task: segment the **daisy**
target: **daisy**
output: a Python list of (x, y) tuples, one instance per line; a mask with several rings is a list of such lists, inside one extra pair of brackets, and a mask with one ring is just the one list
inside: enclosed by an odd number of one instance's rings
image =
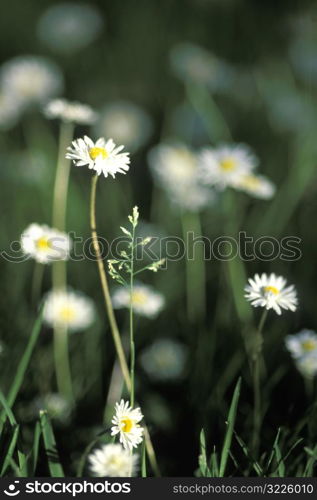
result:
[(75, 123), (80, 124), (89, 124), (93, 123), (97, 119), (97, 115), (94, 110), (90, 107), (84, 104), (77, 102), (71, 102), (64, 99), (54, 99), (47, 104), (44, 109), (44, 113), (46, 117), (52, 119), (57, 118), (62, 120), (62, 121)]
[[(138, 283), (134, 287), (132, 297), (132, 304), (134, 312), (140, 315), (150, 318), (156, 317), (163, 308), (165, 304), (165, 299), (163, 295), (153, 289), (152, 287)], [(129, 308), (131, 300), (129, 288), (121, 287), (115, 290), (112, 296), (113, 307), (118, 309), (123, 307)]]
[(111, 435), (114, 436), (119, 434), (119, 439), (125, 449), (129, 449), (130, 451), (143, 441), (143, 428), (139, 424), (143, 417), (143, 416), (139, 408), (132, 409), (129, 404), (122, 399), (120, 403), (116, 403), (115, 408), (115, 414), (112, 419)]
[(297, 359), (296, 359), (295, 363), (297, 368), (304, 377), (309, 378), (311, 379), (317, 375), (317, 351), (312, 352), (314, 353), (310, 353), (303, 356)]
[(233, 187), (238, 190), (243, 191), (257, 198), (264, 199), (269, 199), (273, 197), (276, 189), (274, 184), (270, 180), (265, 177), (260, 175), (248, 174), (243, 174), (237, 177), (233, 182), (232, 188)]
[(283, 309), (288, 310), (295, 311), (298, 303), (296, 290), (295, 290), (293, 285), (286, 287), (286, 279), (280, 276), (277, 276), (273, 273), (268, 276), (264, 272), (260, 277), (257, 273), (253, 279), (249, 278), (249, 283), (245, 288), (245, 297), (254, 307), (258, 307), (258, 306), (266, 308), (267, 310), (274, 309), (276, 313), (280, 315)]
[(68, 330), (75, 331), (86, 329), (92, 324), (95, 318), (95, 308), (92, 300), (81, 293), (70, 290), (66, 291), (60, 290), (55, 291), (53, 290), (47, 294), (44, 302), (43, 315), (43, 319), (49, 326), (67, 328)]
[(198, 211), (212, 203), (215, 197), (213, 192), (201, 183), (198, 176), (198, 165), (196, 155), (188, 148), (180, 143), (175, 145), (160, 144), (151, 150), (148, 157), (149, 164), (154, 178), (157, 182), (165, 191), (172, 203), (177, 205), (184, 210), (193, 211)]
[(88, 456), (88, 460), (90, 463), (90, 469), (93, 475), (99, 477), (127, 477), (134, 476), (136, 472), (138, 460), (138, 455), (131, 454), (129, 450), (125, 449), (119, 444), (106, 444), (96, 450)]
[(120, 153), (125, 146), (121, 146), (117, 147), (111, 138), (106, 142), (104, 138), (100, 138), (94, 143), (88, 136), (84, 136), (84, 138), (80, 138), (72, 142), (72, 147), (68, 147), (68, 152), (65, 157), (72, 160), (76, 166), (88, 165), (88, 169), (94, 169), (99, 176), (102, 172), (106, 178), (109, 174), (114, 178), (116, 173), (124, 173), (129, 170), (129, 166), (130, 162), (129, 153)]
[(63, 260), (68, 260), (71, 248), (71, 241), (69, 237), (66, 233), (61, 232), (46, 225), (41, 225), (33, 223), (26, 228), (21, 237), (21, 247), (24, 254), (35, 259), (38, 263), (46, 264), (54, 261)]
[(68, 401), (58, 393), (50, 393), (36, 398), (33, 404), (33, 410), (37, 417), (39, 410), (46, 410), (51, 418), (58, 421), (63, 422), (67, 422), (70, 416), (71, 412), (71, 407)]
[(4, 92), (13, 97), (18, 101), (25, 106), (31, 104), (42, 103), (59, 94), (63, 88), (63, 77), (58, 67), (52, 62), (43, 57), (35, 56), (19, 56), (10, 60), (3, 65), (0, 72), (0, 83)]
[(202, 150), (198, 157), (200, 173), (200, 177), (203, 182), (222, 190), (229, 186), (234, 186), (240, 176), (250, 174), (258, 164), (258, 160), (247, 146), (240, 144), (234, 144), (232, 145), (226, 145), (216, 148), (207, 147)]
[(150, 377), (155, 380), (162, 380), (164, 381), (178, 378), (182, 375), (187, 355), (187, 351), (184, 345), (178, 342), (168, 339), (160, 339), (156, 341), (142, 352), (140, 360), (143, 368)]
[(317, 353), (317, 333), (311, 330), (303, 329), (299, 333), (292, 335), (288, 335), (285, 340), (286, 347), (292, 356), (293, 358), (297, 359), (308, 354)]

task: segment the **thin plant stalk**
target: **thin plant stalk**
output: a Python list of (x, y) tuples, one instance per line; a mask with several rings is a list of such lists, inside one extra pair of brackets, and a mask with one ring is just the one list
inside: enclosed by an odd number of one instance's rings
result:
[(257, 452), (259, 441), (259, 436), (261, 425), (261, 389), (260, 385), (261, 377), (261, 368), (262, 350), (263, 340), (262, 333), (263, 329), (267, 316), (267, 310), (265, 309), (262, 314), (257, 331), (253, 355), (253, 384), (254, 400), (253, 423), (253, 428), (252, 447), (255, 452)]
[[(206, 277), (206, 273), (204, 257), (204, 247), (203, 242), (199, 242), (190, 249), (192, 256), (186, 256), (186, 290), (187, 312), (189, 321), (194, 322), (197, 320), (201, 320), (205, 317), (206, 299), (206, 292), (205, 287)], [(195, 239), (200, 238), (202, 234), (202, 231), (199, 213), (184, 213), (182, 216), (182, 228), (184, 241), (187, 242), (188, 235), (191, 231)]]
[(130, 404), (133, 409), (134, 403), (135, 386), (134, 382), (135, 362), (135, 351), (133, 323), (133, 297), (134, 275), (134, 251), (135, 231), (135, 227), (133, 224), (132, 235), (131, 248), (130, 271), (130, 295), (129, 318), (130, 342), (130, 377), (131, 381), (130, 400)]
[[(72, 123), (61, 122), (60, 131), (58, 153), (58, 157), (53, 198), (53, 203), (52, 226), (65, 233), (66, 221), (67, 198), (71, 161), (65, 158), (66, 147), (72, 142), (74, 127)], [(54, 352), (55, 368), (58, 391), (72, 403), (74, 398), (73, 392), (71, 372), (69, 358), (68, 335), (67, 327), (54, 327)], [(62, 290), (66, 291), (67, 285), (66, 261), (59, 261), (52, 264), (53, 291)]]
[(33, 273), (32, 281), (31, 296), (31, 302), (33, 306), (38, 304), (39, 299), (41, 295), (42, 284), (43, 280), (44, 268), (44, 264), (37, 262), (36, 262), (34, 266)]
[[(96, 204), (96, 190), (98, 178), (97, 173), (92, 179), (91, 187), (90, 208), (90, 219), (92, 239), (100, 277), (105, 304), (106, 311), (108, 316), (111, 331), (118, 359), (122, 373), (127, 388), (131, 393), (131, 380), (128, 366), (115, 316), (112, 305), (108, 282), (101, 253), (96, 226), (96, 214), (95, 210)], [(144, 425), (144, 437), (145, 437), (147, 453), (153, 470), (156, 476), (160, 476), (160, 472), (156, 458), (155, 452), (146, 425)]]

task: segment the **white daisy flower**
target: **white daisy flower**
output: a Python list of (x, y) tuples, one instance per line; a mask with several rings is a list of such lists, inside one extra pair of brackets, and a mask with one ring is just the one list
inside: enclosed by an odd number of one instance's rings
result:
[(69, 402), (63, 397), (57, 393), (50, 393), (36, 398), (33, 403), (34, 411), (37, 417), (39, 410), (46, 410), (51, 418), (57, 420), (61, 422), (65, 422), (69, 419), (71, 412), (71, 407)]
[(119, 444), (106, 444), (96, 450), (87, 457), (90, 464), (90, 470), (95, 477), (130, 477), (136, 475), (137, 466), (139, 457), (135, 454), (131, 454), (129, 450), (125, 449)]
[(239, 176), (234, 180), (232, 185), (235, 189), (243, 191), (257, 198), (264, 199), (270, 199), (274, 196), (276, 189), (274, 184), (270, 180), (265, 177), (260, 175), (248, 174), (243, 174)]
[(212, 203), (215, 198), (214, 193), (209, 189), (201, 184), (198, 177), (198, 165), (196, 155), (188, 148), (184, 144), (169, 145), (161, 144), (151, 150), (148, 158), (150, 167), (155, 179), (166, 192), (171, 201), (183, 209), (193, 211), (198, 211)]
[(164, 380), (177, 379), (182, 375), (187, 355), (187, 351), (184, 345), (173, 340), (167, 339), (160, 339), (156, 341), (142, 352), (140, 360), (143, 368), (152, 379), (157, 380)]
[(143, 428), (139, 424), (143, 417), (143, 416), (139, 408), (132, 409), (129, 404), (122, 399), (120, 403), (116, 403), (115, 408), (115, 414), (112, 419), (111, 435), (114, 436), (119, 434), (119, 439), (125, 449), (131, 450), (139, 445), (143, 439)]
[(201, 180), (208, 185), (210, 185), (222, 190), (229, 186), (234, 186), (240, 176), (250, 174), (258, 164), (258, 160), (253, 154), (247, 146), (240, 144), (234, 144), (232, 145), (224, 145), (217, 148), (205, 147), (200, 153), (198, 158)]
[(24, 254), (35, 259), (38, 263), (46, 264), (54, 261), (63, 260), (67, 260), (69, 257), (72, 244), (71, 240), (67, 234), (52, 228), (46, 225), (40, 225), (36, 223), (33, 223), (25, 229), (21, 236), (21, 247)]
[(286, 287), (286, 279), (280, 276), (277, 276), (273, 273), (268, 276), (267, 274), (263, 273), (260, 277), (257, 273), (253, 279), (249, 278), (249, 283), (245, 288), (245, 298), (255, 307), (265, 307), (267, 310), (274, 309), (276, 313), (280, 315), (283, 309), (288, 310), (295, 311), (298, 303), (297, 293), (293, 285)]
[(52, 62), (42, 57), (36, 56), (19, 56), (3, 64), (0, 73), (0, 85), (5, 93), (12, 96), (23, 105), (42, 103), (59, 94), (63, 88), (63, 77), (58, 67)]
[[(138, 283), (140, 284), (135, 284), (132, 295), (132, 301), (133, 311), (138, 314), (150, 318), (156, 317), (163, 308), (165, 304), (165, 299), (163, 295), (152, 288), (153, 287)], [(113, 307), (118, 309), (121, 308), (129, 308), (131, 300), (129, 288), (121, 287), (115, 290), (112, 296)]]
[(76, 102), (71, 102), (64, 99), (54, 99), (47, 104), (44, 109), (44, 113), (46, 117), (52, 119), (57, 118), (61, 120), (66, 122), (70, 122), (80, 124), (91, 124), (95, 122), (97, 118), (97, 114), (90, 106)]
[(152, 121), (147, 113), (143, 109), (131, 102), (127, 101), (118, 101), (107, 105), (101, 110), (98, 120), (94, 128), (96, 133), (106, 137), (113, 137), (115, 142), (123, 144), (131, 151), (135, 151), (147, 142), (152, 133), (153, 127)]
[(288, 335), (285, 340), (286, 347), (292, 356), (293, 358), (297, 359), (303, 356), (314, 352), (317, 353), (317, 333), (311, 330), (303, 329), (299, 333), (292, 335)]
[(303, 376), (310, 379), (316, 376), (317, 374), (317, 352), (315, 351), (313, 352), (305, 355), (295, 360), (295, 363), (297, 368)]
[(43, 314), (43, 319), (49, 326), (67, 328), (68, 330), (75, 331), (86, 329), (92, 324), (95, 318), (95, 308), (91, 299), (79, 292), (71, 290), (66, 291), (60, 290), (55, 291), (53, 290), (46, 295), (44, 303)]
[(101, 31), (104, 23), (101, 14), (95, 6), (81, 3), (67, 1), (60, 3), (51, 5), (41, 16), (37, 27), (37, 32), (38, 36), (48, 47), (56, 52), (70, 54), (76, 52), (90, 44), (97, 38)]
[(106, 178), (109, 174), (114, 178), (116, 173), (121, 173), (125, 174), (129, 169), (130, 160), (129, 153), (120, 153), (124, 147), (123, 145), (117, 147), (111, 138), (106, 142), (104, 138), (100, 138), (94, 143), (88, 136), (84, 136), (84, 138), (80, 138), (72, 142), (72, 147), (67, 148), (69, 152), (66, 154), (66, 158), (73, 160), (76, 166), (81, 166), (88, 165), (88, 169), (94, 169), (99, 176), (102, 172)]

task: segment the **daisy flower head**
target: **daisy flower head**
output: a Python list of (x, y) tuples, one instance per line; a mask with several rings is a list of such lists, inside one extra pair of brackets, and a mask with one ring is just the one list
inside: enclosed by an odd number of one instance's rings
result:
[(250, 301), (252, 306), (257, 307), (263, 307), (268, 310), (273, 309), (279, 316), (282, 312), (282, 309), (294, 311), (296, 310), (298, 302), (297, 293), (293, 285), (287, 286), (285, 278), (281, 276), (277, 276), (273, 273), (269, 275), (264, 273), (260, 276), (257, 274), (248, 280), (249, 284), (245, 288), (245, 298)]
[(58, 118), (63, 121), (68, 122), (79, 124), (92, 124), (97, 119), (97, 115), (95, 111), (89, 106), (78, 102), (71, 102), (64, 99), (54, 99), (49, 102), (44, 108), (44, 113), (47, 118), (52, 119)]
[(294, 335), (288, 335), (285, 340), (286, 347), (292, 356), (293, 358), (297, 359), (309, 354), (317, 353), (317, 333), (311, 330), (305, 329)]
[(21, 247), (24, 254), (34, 259), (38, 262), (44, 264), (60, 260), (67, 260), (69, 257), (72, 244), (71, 240), (67, 234), (52, 228), (46, 225), (40, 225), (36, 223), (31, 223), (24, 231), (21, 236)]
[(3, 64), (0, 73), (0, 84), (4, 92), (13, 97), (24, 106), (36, 104), (40, 104), (57, 95), (63, 90), (63, 76), (59, 68), (52, 62), (43, 57), (35, 56), (18, 56)]
[(136, 473), (139, 457), (135, 454), (131, 454), (130, 451), (124, 448), (119, 444), (106, 444), (96, 450), (87, 457), (90, 464), (90, 470), (93, 476), (100, 477), (127, 477), (134, 476)]
[(317, 351), (313, 352), (305, 355), (295, 360), (296, 367), (302, 375), (304, 377), (310, 379), (314, 378), (317, 374)]
[(163, 295), (152, 288), (152, 287), (139, 283), (134, 285), (132, 296), (131, 298), (129, 289), (125, 287), (120, 287), (115, 290), (112, 296), (113, 307), (118, 309), (123, 308), (129, 308), (132, 300), (132, 306), (135, 313), (150, 318), (156, 317), (163, 308), (165, 304), (165, 299)]
[(179, 379), (178, 378), (182, 375), (187, 356), (187, 351), (184, 345), (173, 340), (161, 338), (157, 340), (142, 352), (140, 360), (143, 368), (148, 375), (154, 380), (162, 380), (162, 381)]
[(257, 167), (258, 160), (248, 146), (240, 144), (234, 144), (232, 145), (224, 145), (217, 148), (207, 147), (202, 150), (198, 157), (201, 181), (208, 185), (213, 186), (220, 190), (224, 190), (225, 188), (234, 186), (240, 176), (249, 174)]
[(270, 199), (274, 196), (276, 189), (274, 184), (267, 178), (261, 175), (249, 174), (242, 174), (235, 179), (232, 186), (236, 189), (244, 192), (256, 198), (263, 199)]
[(193, 151), (180, 143), (175, 145), (161, 144), (151, 150), (148, 157), (149, 165), (155, 180), (165, 191), (172, 203), (183, 209), (190, 211), (199, 211), (214, 201), (214, 193), (200, 182), (198, 175), (198, 167), (197, 158)]
[(119, 434), (119, 439), (125, 449), (129, 449), (130, 451), (141, 443), (143, 439), (143, 428), (139, 424), (143, 417), (140, 408), (131, 409), (130, 404), (122, 399), (120, 403), (116, 403), (115, 408), (115, 414), (112, 419), (111, 435), (114, 436)]
[(109, 174), (114, 178), (116, 173), (121, 173), (125, 174), (129, 169), (130, 160), (128, 152), (122, 153), (121, 152), (125, 146), (116, 146), (112, 139), (106, 141), (104, 138), (100, 138), (94, 143), (88, 136), (84, 136), (84, 138), (77, 139), (72, 142), (72, 146), (67, 148), (68, 152), (66, 158), (71, 159), (77, 167), (87, 165), (89, 169), (93, 169), (99, 176), (102, 172), (106, 178)]
[(71, 331), (78, 331), (88, 328), (93, 322), (95, 318), (95, 307), (91, 299), (79, 292), (71, 290), (63, 291), (65, 290), (53, 290), (47, 294), (44, 301), (43, 314), (44, 321), (51, 327), (57, 327), (66, 328)]
[(36, 416), (40, 410), (46, 410), (51, 418), (58, 421), (63, 422), (67, 422), (71, 414), (71, 407), (69, 402), (63, 397), (57, 393), (50, 393), (36, 398), (33, 403), (34, 409)]

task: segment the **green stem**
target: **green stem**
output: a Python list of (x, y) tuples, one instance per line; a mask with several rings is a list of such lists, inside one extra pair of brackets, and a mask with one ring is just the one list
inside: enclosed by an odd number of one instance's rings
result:
[[(186, 288), (187, 312), (189, 321), (194, 322), (197, 320), (201, 320), (205, 317), (206, 295), (205, 287), (206, 275), (204, 256), (204, 241), (198, 241), (194, 243), (192, 249), (187, 247), (186, 264)], [(200, 217), (198, 213), (184, 213), (182, 216), (182, 222), (183, 238), (186, 245), (189, 232), (193, 233), (195, 239), (199, 239), (202, 234), (202, 230), (200, 221)], [(191, 258), (189, 260), (188, 251), (192, 252)]]
[(41, 293), (42, 284), (44, 271), (44, 265), (38, 262), (36, 262), (34, 267), (32, 281), (31, 302), (34, 307), (38, 304)]
[(130, 328), (130, 377), (131, 381), (130, 400), (130, 404), (133, 409), (134, 406), (134, 401), (135, 385), (134, 381), (135, 371), (135, 346), (134, 342), (133, 319), (133, 296), (134, 274), (134, 248), (135, 232), (135, 228), (133, 224), (132, 235), (131, 249), (130, 270), (130, 308), (129, 306), (130, 312), (129, 316)]
[(259, 435), (261, 427), (261, 422), (262, 418), (261, 411), (261, 390), (260, 386), (261, 374), (261, 364), (262, 352), (263, 340), (262, 333), (263, 329), (267, 316), (267, 310), (265, 309), (262, 314), (257, 331), (256, 336), (256, 340), (254, 345), (253, 358), (253, 383), (254, 401), (253, 424), (253, 428), (252, 447), (254, 452), (254, 456), (256, 456), (258, 451), (259, 441)]

